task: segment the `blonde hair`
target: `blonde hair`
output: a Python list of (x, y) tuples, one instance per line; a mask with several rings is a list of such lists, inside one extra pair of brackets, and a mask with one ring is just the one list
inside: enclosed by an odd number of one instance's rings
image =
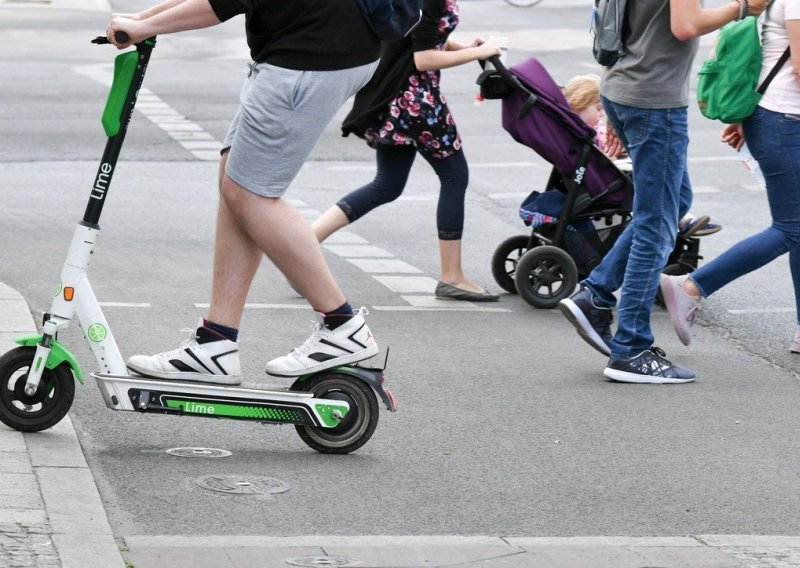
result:
[(570, 107), (576, 112), (581, 112), (592, 105), (600, 102), (600, 76), (591, 74), (589, 75), (579, 75), (572, 78), (566, 85), (563, 90), (564, 95)]

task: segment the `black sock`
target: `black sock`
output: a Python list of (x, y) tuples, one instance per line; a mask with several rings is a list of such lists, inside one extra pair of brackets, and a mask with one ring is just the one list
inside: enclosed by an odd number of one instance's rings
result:
[(206, 319), (203, 319), (203, 327), (213, 331), (227, 339), (233, 342), (237, 342), (238, 338), (238, 329), (227, 327), (210, 321)]
[(332, 330), (342, 325), (351, 319), (354, 315), (352, 307), (349, 302), (345, 302), (342, 306), (330, 312), (324, 313), (324, 325)]

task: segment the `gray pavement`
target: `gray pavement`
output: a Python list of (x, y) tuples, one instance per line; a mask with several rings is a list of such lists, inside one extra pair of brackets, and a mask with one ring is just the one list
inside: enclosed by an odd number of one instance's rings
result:
[[(531, 377), (528, 368), (510, 370), (508, 382), (536, 393), (517, 393), (536, 414), (521, 424), (519, 415), (492, 412), (486, 427), (527, 441), (533, 432), (542, 439), (527, 442), (543, 461), (527, 460), (522, 470), (509, 463), (499, 475), (513, 479), (507, 488), (489, 470), (472, 478), (460, 473), (482, 468), (521, 447), (502, 440), (469, 440), (447, 431), (446, 441), (435, 441), (424, 421), (443, 401), (430, 393), (425, 380), (415, 385), (411, 378), (440, 361), (409, 337), (396, 365), (407, 374), (397, 421), (387, 420), (365, 456), (353, 456), (377, 484), (352, 490), (360, 494), (357, 509), (316, 496), (325, 507), (314, 523), (280, 523), (281, 516), (303, 516), (292, 508), (307, 505), (312, 488), (299, 483), (313, 466), (320, 475), (344, 476), (347, 465), (268, 451), (243, 436), (242, 429), (216, 430), (220, 447), (235, 447), (243, 457), (236, 467), (258, 471), (266, 461), (282, 478), (291, 480), (296, 501), (265, 500), (239, 506), (174, 489), (205, 469), (161, 464), (156, 458), (164, 445), (149, 424), (77, 402), (72, 411), (78, 427), (96, 414), (110, 422), (91, 438), (78, 438), (69, 417), (49, 431), (24, 435), (0, 425), (0, 568), (24, 566), (167, 568), (241, 568), (303, 566), (419, 567), (423, 566), (676, 568), (740, 566), (758, 568), (800, 566), (800, 536), (792, 536), (799, 524), (790, 517), (797, 499), (796, 446), (791, 435), (795, 390), (790, 365), (750, 356), (707, 325), (697, 330), (704, 350), (686, 355), (707, 381), (666, 394), (663, 389), (607, 389), (581, 362), (581, 344), (565, 326), (551, 326), (552, 337), (544, 338), (530, 328), (549, 326), (561, 316), (525, 313), (520, 319), (501, 316), (523, 346), (536, 337), (541, 377)], [(133, 277), (140, 263), (128, 262), (136, 253), (121, 245), (140, 226), (137, 219), (126, 220), (123, 209), (109, 211), (110, 225), (122, 228), (104, 239), (105, 252), (126, 251), (102, 256), (106, 272), (121, 278), (100, 283), (104, 295), (128, 293), (135, 300), (149, 291)], [(148, 163), (120, 178), (118, 199), (138, 193), (152, 201), (169, 179), (211, 179), (212, 165), (174, 165), (181, 173), (163, 172), (158, 164)], [(14, 347), (13, 336), (34, 331), (39, 317), (17, 291), (0, 282), (0, 353)], [(347, 184), (323, 164), (305, 170), (307, 191), (326, 186), (332, 194), (310, 194), (312, 204), (325, 204)], [(55, 0), (36, 2), (0, 0), (0, 6), (29, 6), (32, 18), (51, 7), (108, 12), (102, 0)], [(35, 170), (45, 179), (88, 178), (95, 163), (53, 164), (38, 162)], [(64, 250), (41, 251), (41, 243), (32, 243), (36, 250), (15, 249), (13, 256), (55, 266)], [(219, 520), (207, 534), (173, 508), (187, 502), (195, 517), (212, 510)], [(474, 372), (456, 379), (486, 393), (495, 380), (478, 360)], [(591, 0), (547, 0), (539, 7), (517, 13), (547, 17), (555, 8), (587, 6)], [(131, 469), (130, 454), (160, 490), (150, 495), (123, 473)], [(569, 372), (574, 380), (552, 371), (564, 340), (577, 347)], [(30, 283), (15, 275), (32, 305), (42, 306), (51, 282)], [(258, 534), (225, 534), (240, 516), (265, 517)], [(426, 514), (450, 516), (451, 535), (426, 535)], [(378, 220), (365, 220), (364, 232), (399, 250), (401, 235), (384, 234)], [(422, 455), (406, 442), (408, 425), (417, 422), (415, 433), (434, 449)], [(486, 258), (495, 244), (495, 233), (478, 227), (480, 257)], [(148, 318), (160, 340), (170, 338), (173, 330), (158, 313)], [(23, 187), (14, 164), (6, 164), (3, 175), (8, 188)], [(189, 256), (200, 236), (174, 228)], [(175, 438), (202, 439), (202, 433), (185, 434), (186, 421), (170, 422)], [(162, 296), (156, 311), (188, 310), (171, 297)], [(777, 532), (781, 534), (705, 534), (711, 525), (743, 532)], [(518, 349), (494, 344), (499, 360), (516, 360)], [(376, 312), (383, 338), (392, 336), (392, 320)], [(603, 421), (608, 407), (642, 411)], [(65, 207), (63, 196), (29, 196), (29, 200), (46, 199), (51, 208)], [(452, 314), (423, 324), (443, 334)], [(445, 492), (424, 484), (429, 476), (445, 476)], [(49, 221), (54, 231), (70, 231), (74, 219)], [(585, 42), (585, 33), (574, 38), (560, 30), (562, 45)], [(30, 222), (21, 209), (10, 208), (13, 223)], [(389, 304), (376, 284), (363, 294)], [(481, 510), (478, 491), (495, 501), (494, 508)], [(182, 214), (201, 226), (204, 215), (182, 208)], [(134, 339), (142, 335), (122, 321), (122, 335)], [(547, 35), (530, 38), (520, 33), (514, 40), (550, 42)], [(502, 306), (522, 311), (516, 299), (504, 297)], [(281, 328), (298, 325), (291, 317), (277, 316)], [(97, 394), (89, 383), (79, 389), (97, 403)], [(155, 91), (172, 95), (154, 73)], [(206, 278), (208, 259), (200, 259), (201, 272), (191, 278)], [(464, 406), (483, 404), (462, 392)], [(351, 473), (342, 485), (358, 484), (362, 479)], [(419, 507), (418, 494), (427, 494), (430, 507)], [(476, 189), (481, 190), (481, 169), (475, 168)], [(272, 289), (262, 284), (258, 294), (266, 298)], [(679, 474), (657, 477), (659, 467)], [(663, 332), (668, 326), (663, 317), (654, 324)], [(92, 443), (106, 450), (91, 456)], [(621, 521), (627, 507), (637, 513)], [(714, 438), (709, 443), (696, 443), (696, 437)], [(415, 352), (422, 361), (418, 366), (409, 356)], [(85, 50), (71, 56), (83, 62)], [(169, 152), (184, 152), (174, 143)], [(347, 272), (343, 259), (336, 270)], [(736, 491), (742, 478), (748, 487)], [(702, 500), (699, 512), (690, 504)], [(449, 429), (457, 420), (443, 421)], [(584, 489), (593, 481), (595, 492)]]
[[(0, 567), (129, 568), (266, 568), (292, 566), (359, 566), (363, 568), (473, 566), (496, 568), (643, 568), (657, 566), (661, 568), (779, 568), (800, 566), (800, 537), (755, 535), (688, 535), (684, 537), (603, 537), (437, 536), (180, 536), (119, 535), (115, 542), (104, 507), (69, 416), (49, 431), (23, 434), (0, 426)], [(0, 353), (14, 347), (13, 337), (37, 331), (34, 320), (22, 295), (0, 282)], [(265, 514), (269, 514), (269, 502), (265, 502)]]

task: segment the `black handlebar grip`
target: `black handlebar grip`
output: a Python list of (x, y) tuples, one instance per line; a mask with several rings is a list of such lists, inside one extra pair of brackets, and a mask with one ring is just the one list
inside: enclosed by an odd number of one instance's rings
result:
[[(128, 42), (130, 38), (127, 33), (120, 31), (115, 33), (115, 38), (118, 43), (124, 43)], [(92, 40), (91, 39), (91, 43), (98, 44), (109, 44), (110, 42), (106, 36), (99, 36)]]

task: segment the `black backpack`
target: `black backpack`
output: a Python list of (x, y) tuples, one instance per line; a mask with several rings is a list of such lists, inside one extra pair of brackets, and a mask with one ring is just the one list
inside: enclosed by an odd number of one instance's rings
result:
[(401, 39), (409, 33), (420, 21), (423, 0), (356, 0), (369, 26), (381, 40), (389, 42)]
[(593, 54), (598, 63), (607, 67), (614, 65), (626, 52), (625, 47), (624, 36), (626, 29), (626, 0), (595, 0), (591, 23), (591, 31), (594, 37), (593, 42)]

